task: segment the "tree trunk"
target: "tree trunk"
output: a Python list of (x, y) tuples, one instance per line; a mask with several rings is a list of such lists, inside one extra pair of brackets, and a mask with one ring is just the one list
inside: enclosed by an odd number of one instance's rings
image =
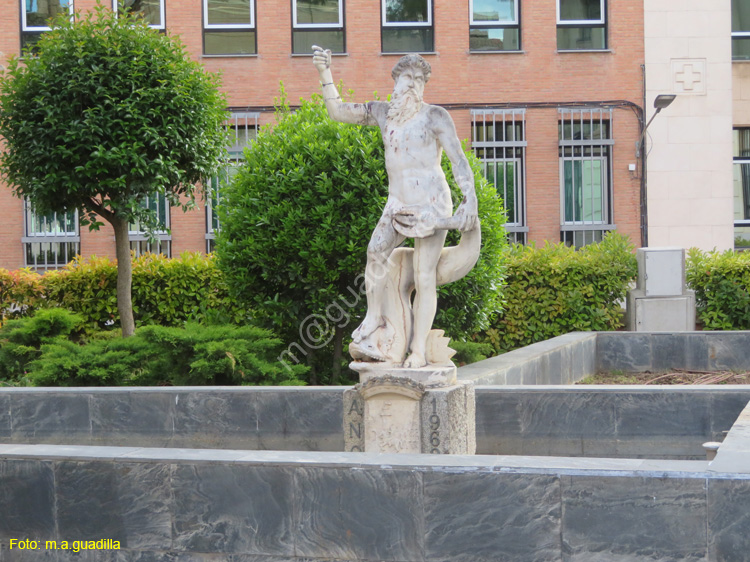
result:
[(119, 217), (113, 217), (111, 221), (115, 234), (115, 240), (117, 264), (117, 302), (123, 338), (134, 335), (135, 328), (132, 305), (132, 268), (129, 238), (129, 225), (127, 220)]

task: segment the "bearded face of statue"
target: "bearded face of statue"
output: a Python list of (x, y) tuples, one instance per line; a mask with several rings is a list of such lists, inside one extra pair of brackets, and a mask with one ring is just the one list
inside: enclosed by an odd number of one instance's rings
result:
[(398, 76), (391, 99), (390, 105), (387, 116), (388, 120), (396, 124), (403, 124), (417, 114), (421, 109), (423, 102), (423, 95), (425, 83), (425, 78), (421, 70), (417, 68), (407, 68)]

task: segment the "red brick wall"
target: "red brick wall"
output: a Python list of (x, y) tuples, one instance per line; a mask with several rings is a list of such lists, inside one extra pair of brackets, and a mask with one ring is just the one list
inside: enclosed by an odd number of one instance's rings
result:
[[(608, 2), (608, 52), (557, 53), (556, 46), (556, 0), (521, 0), (522, 53), (470, 54), (468, 0), (434, 0), (435, 54), (425, 55), (434, 71), (425, 93), (427, 102), (442, 104), (563, 103), (587, 101), (626, 100), (641, 105), (643, 49), (643, 2)], [(254, 108), (272, 105), (282, 79), (291, 104), (319, 90), (317, 75), (308, 56), (291, 56), (291, 1), (256, 0), (258, 56), (240, 57), (202, 57), (202, 3), (166, 0), (167, 33), (179, 35), (193, 56), (209, 70), (221, 72), (229, 106)], [(559, 240), (560, 191), (556, 109), (530, 108), (527, 112), (527, 190), (529, 241)], [(371, 100), (375, 91), (383, 98), (393, 89), (390, 71), (399, 56), (380, 53), (380, 2), (376, 0), (346, 0), (346, 55), (333, 57), (334, 79), (355, 90), (356, 101)], [(632, 111), (620, 109), (614, 111), (613, 131), (614, 221), (619, 230), (639, 244), (639, 182), (628, 173), (628, 164), (635, 162), (634, 148), (638, 135), (638, 123)], [(19, 240), (22, 229), (21, 206), (14, 207), (6, 189), (0, 188), (0, 267), (17, 267), (23, 263)], [(172, 210), (173, 256), (186, 249), (205, 251), (205, 212), (202, 204), (197, 210), (184, 214), (176, 208)], [(0, 50), (6, 55), (18, 52), (19, 10), (17, 0), (0, 0)], [(83, 254), (115, 255), (111, 230), (104, 229), (98, 233), (81, 232)], [(470, 138), (470, 111), (457, 109), (453, 113), (460, 138)], [(90, 0), (78, 0), (75, 7), (88, 10), (95, 3)], [(270, 113), (261, 116), (261, 123), (273, 121)]]

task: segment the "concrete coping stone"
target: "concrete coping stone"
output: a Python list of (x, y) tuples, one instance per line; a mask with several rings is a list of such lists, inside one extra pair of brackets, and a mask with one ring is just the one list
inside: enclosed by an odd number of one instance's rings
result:
[(652, 393), (659, 392), (680, 393), (684, 392), (693, 393), (731, 393), (737, 391), (750, 391), (750, 385), (625, 385), (585, 385), (577, 384), (574, 385), (476, 385), (476, 390), (485, 393), (511, 393), (515, 392), (532, 393), (548, 393), (552, 391), (559, 393), (567, 393), (594, 392), (623, 394), (624, 393)]
[(712, 472), (733, 473), (742, 473), (747, 474), (750, 478), (750, 401), (743, 410), (738, 418), (732, 426), (726, 437), (718, 450), (716, 457), (709, 465), (708, 470)]
[(720, 475), (709, 473), (709, 461), (553, 457), (470, 455), (429, 455), (425, 454), (407, 455), (354, 453), (221, 450), (207, 449), (150, 448), (96, 446), (26, 445), (0, 444), (0, 459), (20, 459), (46, 461), (70, 460), (75, 461), (134, 462), (158, 462), (174, 464), (189, 463), (240, 463), (264, 466), (290, 465), (360, 469), (424, 470), (526, 473), (584, 475), (702, 478)]

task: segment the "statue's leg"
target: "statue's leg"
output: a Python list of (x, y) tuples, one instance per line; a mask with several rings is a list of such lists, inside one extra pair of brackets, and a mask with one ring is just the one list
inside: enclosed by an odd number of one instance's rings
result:
[(383, 302), (387, 271), (389, 266), (388, 261), (392, 251), (402, 243), (405, 238), (392, 227), (392, 216), (384, 214), (381, 218), (373, 232), (367, 249), (367, 263), (365, 273), (365, 282), (367, 302), (367, 311), (364, 321), (355, 331), (353, 335), (354, 342), (358, 343), (369, 336), (379, 327), (384, 324), (383, 315)]
[(413, 312), (414, 319), (412, 339), (410, 348), (411, 352), (403, 366), (407, 368), (418, 368), (427, 365), (425, 354), (427, 338), (433, 322), (437, 306), (436, 277), (437, 266), (445, 241), (446, 231), (440, 231), (429, 237), (415, 240), (414, 265), (415, 288), (416, 292), (414, 301)]

